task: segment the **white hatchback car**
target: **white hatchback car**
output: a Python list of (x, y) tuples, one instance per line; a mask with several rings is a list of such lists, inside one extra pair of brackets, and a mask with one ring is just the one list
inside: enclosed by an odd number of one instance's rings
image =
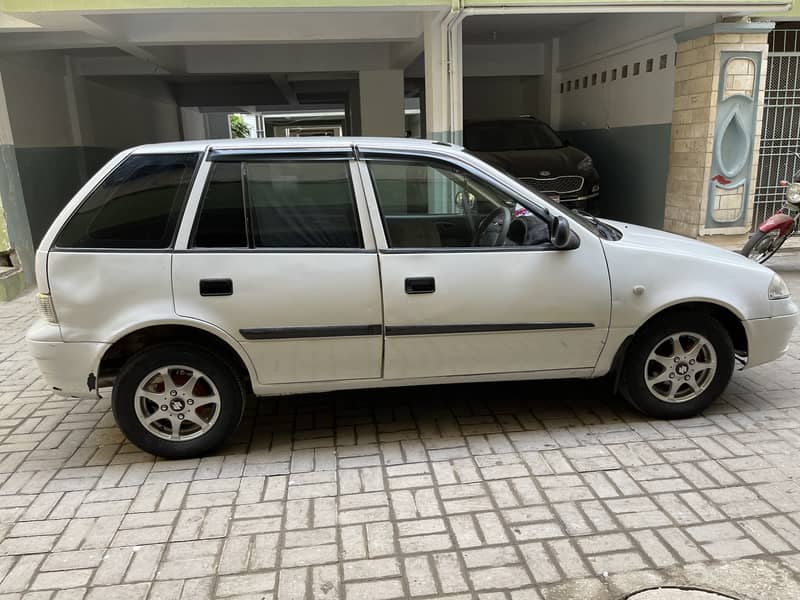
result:
[(777, 358), (785, 351), (799, 312), (783, 280), (770, 270), (733, 253), (681, 237), (635, 226), (600, 221), (569, 212), (457, 147), (437, 142), (388, 139), (296, 139), (173, 143), (139, 147), (117, 155), (77, 193), (49, 229), (37, 251), (36, 264), (41, 319), (28, 332), (29, 347), (50, 387), (64, 395), (96, 396), (98, 388), (113, 384), (112, 405), (119, 427), (139, 448), (164, 457), (190, 457), (211, 451), (227, 438), (239, 424), (246, 394), (273, 395), (351, 388), (542, 378), (594, 378), (610, 374), (632, 404), (654, 417), (681, 418), (700, 413), (725, 389), (738, 358), (748, 368)]

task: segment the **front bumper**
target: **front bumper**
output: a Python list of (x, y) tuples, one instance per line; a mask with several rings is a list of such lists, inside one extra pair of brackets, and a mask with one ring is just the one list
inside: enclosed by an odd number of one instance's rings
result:
[(599, 196), (599, 192), (598, 192), (576, 197), (559, 197), (559, 202), (567, 204), (577, 202), (585, 201), (593, 199)]
[(764, 318), (747, 320), (743, 322), (746, 330), (748, 341), (748, 356), (745, 368), (749, 368), (778, 359), (787, 352), (794, 328), (798, 321), (798, 313), (794, 312), (789, 314)]
[(97, 368), (103, 355), (111, 345), (97, 342), (65, 342), (61, 340), (59, 326), (39, 321), (31, 327), (26, 336), (28, 348), (49, 388), (64, 396), (74, 396), (86, 398), (98, 396), (96, 385)]

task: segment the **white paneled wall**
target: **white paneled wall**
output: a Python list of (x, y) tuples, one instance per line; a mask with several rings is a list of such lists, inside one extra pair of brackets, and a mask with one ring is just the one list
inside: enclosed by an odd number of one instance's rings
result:
[(560, 130), (600, 129), (671, 122), (674, 88), (674, 66), (676, 45), (671, 36), (663, 39), (561, 71), (560, 82), (556, 80), (560, 102)]

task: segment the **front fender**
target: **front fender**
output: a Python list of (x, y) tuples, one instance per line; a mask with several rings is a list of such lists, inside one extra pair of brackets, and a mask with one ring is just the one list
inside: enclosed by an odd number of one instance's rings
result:
[(781, 235), (786, 235), (791, 231), (794, 226), (794, 219), (788, 215), (781, 213), (777, 213), (762, 223), (758, 229), (764, 233), (768, 233), (777, 229), (779, 230)]

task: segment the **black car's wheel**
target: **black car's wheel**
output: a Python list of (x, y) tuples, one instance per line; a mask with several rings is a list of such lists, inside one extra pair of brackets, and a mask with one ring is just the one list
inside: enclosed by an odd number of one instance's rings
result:
[(200, 347), (188, 344), (165, 344), (146, 349), (128, 360), (119, 374), (112, 395), (112, 408), (117, 424), (129, 440), (141, 449), (158, 456), (174, 459), (196, 457), (212, 451), (225, 441), (237, 428), (242, 416), (245, 396), (242, 382), (229, 364)]
[(745, 256), (760, 263), (764, 263), (778, 251), (786, 240), (791, 235), (793, 230), (788, 231), (785, 235), (781, 235), (779, 230), (773, 230), (768, 232), (756, 231), (750, 238), (743, 248), (741, 253)]
[(731, 378), (734, 366), (734, 350), (730, 336), (721, 324), (709, 315), (691, 312), (676, 312), (652, 322), (636, 335), (628, 351), (623, 369), (623, 392), (628, 400), (641, 411), (655, 418), (676, 419), (694, 416), (706, 409), (724, 390)]

